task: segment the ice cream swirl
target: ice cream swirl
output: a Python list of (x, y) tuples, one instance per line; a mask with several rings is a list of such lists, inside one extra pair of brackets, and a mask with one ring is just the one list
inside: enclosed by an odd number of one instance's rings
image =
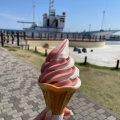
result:
[(46, 83), (54, 85), (58, 87), (65, 86), (74, 86), (79, 82), (80, 84), (80, 79), (78, 78), (79, 76), (79, 70), (74, 64), (74, 60), (73, 58), (69, 56), (69, 40), (67, 39), (65, 39), (62, 43), (52, 50), (47, 57), (45, 62), (43, 64), (41, 68), (41, 74), (39, 78), (39, 82), (42, 83)]

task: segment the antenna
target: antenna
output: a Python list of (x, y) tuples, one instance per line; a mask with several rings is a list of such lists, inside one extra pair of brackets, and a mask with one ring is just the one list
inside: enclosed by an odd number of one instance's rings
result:
[(49, 0), (49, 12), (50, 14), (50, 9), (54, 7), (54, 0)]
[(102, 23), (101, 30), (103, 30), (104, 19), (105, 15), (105, 11), (104, 9), (103, 14)]
[(36, 4), (34, 0), (33, 9), (33, 23), (35, 23), (35, 10)]
[(89, 32), (90, 34), (91, 25), (90, 23), (89, 26)]

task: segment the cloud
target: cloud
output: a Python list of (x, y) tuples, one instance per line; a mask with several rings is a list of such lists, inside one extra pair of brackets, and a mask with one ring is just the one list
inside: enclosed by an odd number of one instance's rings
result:
[(13, 15), (9, 13), (1, 13), (0, 11), (0, 16), (11, 19), (16, 20), (26, 20), (24, 18)]

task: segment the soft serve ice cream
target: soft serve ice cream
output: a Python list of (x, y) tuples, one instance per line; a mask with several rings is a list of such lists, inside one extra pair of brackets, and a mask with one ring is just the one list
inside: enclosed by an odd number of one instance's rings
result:
[(42, 83), (46, 83), (51, 84), (58, 87), (67, 86), (76, 86), (76, 87), (80, 86), (81, 83), (79, 77), (78, 79), (79, 75), (79, 70), (74, 64), (74, 60), (73, 58), (69, 56), (69, 40), (67, 39), (65, 39), (62, 43), (52, 50), (47, 57), (45, 62), (43, 64), (41, 68), (41, 74), (39, 78), (39, 82)]
[(78, 78), (79, 76), (79, 70), (74, 64), (74, 60), (73, 58), (69, 56), (69, 41), (70, 40), (66, 39), (65, 40), (60, 43), (62, 44), (60, 44), (49, 53), (46, 59), (41, 68), (41, 74), (39, 77), (38, 82), (43, 93), (47, 108), (49, 110), (47, 115), (46, 114), (46, 117), (51, 115), (48, 113), (51, 113), (52, 114), (53, 120), (62, 120), (63, 118), (63, 111), (69, 101), (76, 90), (80, 87), (81, 83), (80, 79)]

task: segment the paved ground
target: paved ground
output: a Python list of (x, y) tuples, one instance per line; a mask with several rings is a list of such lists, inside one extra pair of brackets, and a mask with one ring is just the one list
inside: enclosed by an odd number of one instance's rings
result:
[[(115, 43), (117, 44), (108, 44), (102, 48), (87, 48), (87, 52), (86, 53), (82, 53), (84, 52), (78, 54), (78, 52), (73, 52), (73, 48), (71, 46), (70, 49), (70, 55), (75, 58), (75, 61), (78, 62), (84, 62), (85, 58), (86, 55), (87, 57), (87, 61), (92, 64), (98, 65), (99, 66), (103, 66), (116, 67), (117, 60), (120, 60), (120, 53), (119, 55), (120, 51), (120, 42), (119, 44)], [(81, 50), (82, 52), (82, 48), (80, 48)], [(93, 50), (93, 52), (90, 51)]]
[[(39, 75), (39, 70), (30, 65), (17, 57), (16, 57), (10, 53), (0, 48), (0, 120), (33, 120), (45, 107), (45, 105), (43, 97), (41, 91), (38, 86), (37, 84), (37, 80)], [(68, 120), (120, 120), (120, 117), (105, 108), (102, 107), (85, 96), (78, 92), (76, 92), (67, 107), (74, 111), (74, 116), (67, 117)]]

